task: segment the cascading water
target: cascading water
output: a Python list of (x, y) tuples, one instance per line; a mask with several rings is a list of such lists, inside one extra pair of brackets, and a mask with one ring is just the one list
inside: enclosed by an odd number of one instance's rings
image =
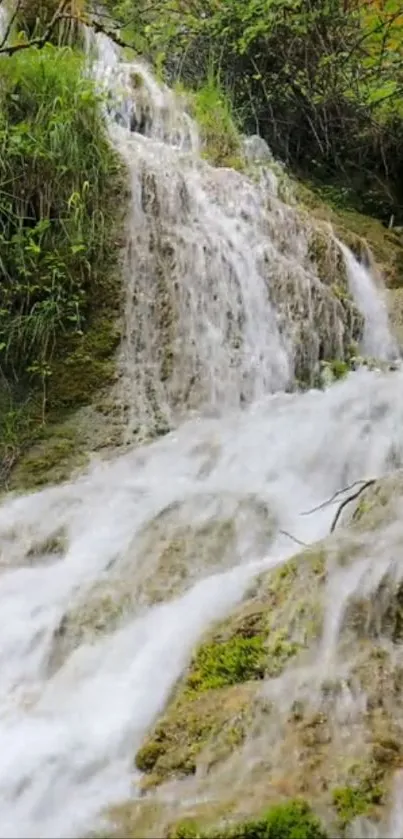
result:
[(395, 339), (391, 335), (389, 327), (386, 303), (383, 296), (383, 290), (377, 288), (369, 268), (359, 262), (345, 245), (338, 242), (345, 259), (350, 287), (358, 307), (365, 317), (365, 321), (362, 348), (365, 354), (383, 360), (389, 360), (397, 357), (398, 351)]
[[(79, 836), (95, 826), (102, 809), (137, 792), (132, 758), (189, 659), (192, 648), (209, 625), (232, 608), (257, 572), (278, 564), (297, 550), (293, 538), (308, 544), (328, 534), (333, 513), (327, 506), (306, 517), (300, 515), (356, 480), (376, 476), (403, 463), (403, 373), (356, 372), (326, 390), (287, 394), (304, 334), (309, 367), (318, 361), (321, 340), (317, 317), (325, 323), (328, 343), (340, 352), (345, 339), (340, 307), (307, 260), (307, 238), (295, 212), (279, 201), (274, 180), (264, 187), (230, 170), (215, 170), (199, 159), (196, 129), (170, 93), (159, 87), (143, 66), (120, 64), (110, 43), (101, 37), (97, 79), (111, 90), (110, 110), (122, 124), (110, 129), (130, 171), (132, 199), (127, 258), (126, 338), (123, 347), (124, 387), (129, 410), (129, 433), (153, 426), (158, 411), (164, 424), (174, 424), (190, 409), (213, 409), (215, 416), (190, 416), (162, 439), (95, 466), (73, 482), (4, 502), (0, 508), (0, 604), (4, 630), (0, 638), (0, 837)], [(379, 298), (371, 291), (371, 311)]]

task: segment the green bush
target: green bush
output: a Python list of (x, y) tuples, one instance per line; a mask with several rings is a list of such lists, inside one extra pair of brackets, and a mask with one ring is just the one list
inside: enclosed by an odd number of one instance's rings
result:
[(327, 835), (320, 822), (306, 802), (302, 800), (292, 800), (271, 807), (260, 819), (246, 822), (218, 831), (201, 832), (193, 822), (184, 822), (176, 827), (175, 832), (171, 835), (173, 839), (319, 839), (326, 839)]
[(0, 61), (0, 273), (1, 295), (0, 320), (0, 364), (6, 376), (18, 377), (25, 373), (45, 374), (60, 333), (83, 330), (89, 310), (89, 297), (98, 281), (111, 243), (108, 229), (111, 200), (109, 184), (117, 169), (116, 159), (109, 145), (100, 116), (98, 100), (91, 83), (83, 74), (81, 57), (68, 49), (60, 50), (49, 46), (43, 51), (30, 50)]
[(403, 65), (401, 45), (403, 17), (400, 0), (360, 3), (337, 0), (319, 3), (309, 0), (230, 0), (197, 0), (185, 4), (180, 0), (138, 0), (134, 9), (132, 0), (108, 0), (111, 11), (128, 29), (128, 38), (134, 32), (143, 52), (163, 66), (170, 81), (180, 78), (187, 87), (197, 89), (206, 78), (212, 63), (242, 118), (243, 131), (260, 133), (268, 142), (274, 154), (292, 167), (296, 173), (332, 186), (337, 194), (357, 210), (373, 214), (387, 223), (392, 213), (398, 225), (403, 221), (403, 161), (401, 140), (403, 121), (402, 95)]
[[(99, 97), (84, 70), (83, 56), (71, 49), (47, 45), (43, 50), (31, 49), (0, 58), (0, 390), (7, 394), (0, 401), (7, 402), (10, 421), (3, 435), (0, 427), (0, 467), (6, 438), (16, 446), (20, 422), (15, 420), (21, 404), (35, 405), (35, 424), (44, 420), (47, 394), (57, 359), (62, 357), (64, 362), (86, 340), (88, 332), (103, 306), (109, 308), (109, 323), (119, 302), (116, 266), (118, 250), (118, 227), (121, 221), (116, 211), (116, 195), (122, 184), (122, 166), (109, 142), (102, 116)], [(116, 345), (115, 338), (102, 347), (101, 357), (105, 357)], [(58, 394), (64, 389), (59, 366), (56, 374)], [(86, 363), (81, 363), (81, 381), (85, 380)], [(37, 392), (41, 405), (38, 413)], [(92, 344), (99, 344), (92, 335)]]

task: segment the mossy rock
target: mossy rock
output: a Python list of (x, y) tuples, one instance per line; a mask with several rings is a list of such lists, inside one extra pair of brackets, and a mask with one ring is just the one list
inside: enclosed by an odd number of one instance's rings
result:
[[(148, 788), (174, 775), (182, 776), (194, 773), (204, 754), (215, 755), (211, 763), (220, 762), (243, 738), (243, 717), (248, 699), (253, 717), (253, 698), (262, 679), (279, 676), (321, 632), (322, 619), (317, 590), (325, 578), (325, 554), (320, 549), (307, 552), (300, 564), (296, 558), (256, 580), (253, 591), (234, 612), (231, 618), (219, 624), (206, 638), (196, 650), (184, 678), (176, 688), (166, 714), (149, 736), (136, 756), (136, 766), (143, 771), (152, 774), (144, 784)], [(299, 599), (294, 598), (296, 585), (304, 589), (304, 595)], [(239, 716), (240, 726), (234, 729), (233, 719), (234, 713)], [(229, 723), (223, 727), (225, 719)]]
[(202, 763), (208, 768), (229, 755), (233, 749), (239, 746), (245, 736), (247, 719), (254, 693), (254, 685), (247, 684), (240, 686), (232, 686), (226, 687), (218, 692), (213, 690), (189, 700), (179, 697), (157, 725), (151, 736), (136, 754), (136, 767), (149, 775), (142, 788), (149, 788), (172, 776), (181, 777), (194, 774), (198, 764)]
[[(255, 536), (248, 548), (256, 552), (268, 549), (275, 532), (276, 523), (270, 509), (252, 494), (246, 497), (235, 493), (206, 494), (202, 493), (184, 501), (171, 504), (163, 509), (142, 528), (124, 553), (118, 556), (108, 571), (107, 577), (96, 581), (90, 588), (83, 591), (69, 605), (54, 635), (49, 664), (52, 673), (79, 644), (90, 642), (111, 631), (146, 608), (180, 595), (204, 576), (208, 567), (213, 574), (231, 568), (238, 550), (237, 527), (245, 516)], [(208, 507), (208, 520), (201, 520), (203, 505)], [(207, 465), (212, 452), (206, 448)], [(16, 477), (22, 480), (24, 475), (21, 469)]]
[[(165, 713), (142, 745), (136, 763), (145, 773), (141, 786), (147, 793), (137, 812), (135, 824), (153, 803), (160, 807), (158, 823), (161, 834), (183, 817), (203, 836), (257, 816), (264, 804), (301, 796), (313, 801), (332, 837), (346, 834), (357, 817), (381, 824), (391, 795), (394, 774), (403, 764), (402, 732), (403, 704), (403, 658), (401, 654), (400, 618), (401, 588), (392, 575), (386, 588), (380, 572), (381, 591), (375, 583), (362, 603), (360, 586), (353, 587), (342, 611), (331, 671), (320, 661), (325, 598), (337, 597), (337, 591), (326, 587), (340, 575), (340, 593), (344, 589), (343, 574), (355, 574), (354, 565), (364, 560), (375, 563), (387, 532), (398, 533), (393, 527), (403, 494), (402, 471), (378, 481), (367, 490), (374, 507), (355, 518), (353, 507), (343, 526), (322, 543), (255, 579), (232, 615), (215, 626), (196, 649), (186, 673), (174, 688)], [(374, 520), (370, 558), (365, 527)], [(173, 786), (175, 806), (167, 782), (180, 778), (182, 787)], [(271, 649), (270, 642), (280, 633), (281, 644)]]
[(354, 210), (337, 206), (323, 199), (319, 191), (299, 181), (295, 188), (296, 196), (300, 203), (308, 210), (310, 215), (318, 219), (330, 222), (337, 236), (360, 258), (366, 253), (368, 243), (377, 265), (384, 277), (386, 284), (389, 288), (397, 288), (403, 286), (403, 237), (401, 233), (387, 228), (378, 220), (360, 213)]
[(55, 426), (51, 426), (43, 434), (44, 438), (28, 449), (27, 453), (20, 458), (9, 479), (9, 489), (39, 489), (49, 483), (58, 483), (69, 478), (73, 471), (87, 465), (87, 455), (80, 443), (73, 426), (67, 425)]
[[(302, 798), (280, 800), (257, 814), (255, 818), (230, 822), (224, 818), (215, 826), (209, 826), (195, 818), (188, 818), (161, 826), (158, 834), (166, 839), (326, 839), (328, 834), (324, 826), (307, 801)], [(149, 831), (152, 823), (151, 809), (145, 802), (139, 805), (133, 802), (132, 806), (111, 808), (111, 814), (120, 833), (108, 832), (108, 836), (124, 835), (128, 839), (138, 839), (142, 836), (158, 835)], [(158, 820), (159, 806), (157, 802), (154, 814), (154, 825)], [(143, 809), (143, 818), (139, 821), (136, 816)], [(101, 839), (101, 834), (97, 834), (98, 839)]]

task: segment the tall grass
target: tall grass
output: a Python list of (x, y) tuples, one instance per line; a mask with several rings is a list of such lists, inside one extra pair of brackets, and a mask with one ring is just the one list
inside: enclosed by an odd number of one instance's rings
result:
[(92, 342), (103, 357), (113, 349), (109, 334), (94, 337), (94, 321), (100, 322), (100, 309), (108, 326), (116, 313), (117, 287), (116, 270), (121, 214), (116, 198), (122, 187), (121, 164), (109, 143), (101, 113), (99, 98), (90, 79), (83, 72), (83, 56), (72, 48), (48, 45), (42, 50), (33, 49), (0, 58), (0, 414), (0, 478), (17, 456), (20, 445), (25, 445), (44, 421), (48, 406), (48, 394), (57, 384), (59, 397), (63, 403), (63, 387), (59, 379), (78, 374), (82, 381), (81, 390), (86, 393), (86, 368), (94, 388), (96, 363), (86, 347), (78, 360), (80, 346), (92, 335)]
[(98, 282), (111, 243), (108, 228), (111, 206), (110, 183), (118, 168), (117, 160), (109, 145), (100, 116), (99, 103), (91, 82), (82, 74), (82, 56), (67, 48), (57, 49), (49, 45), (42, 51), (26, 51), (0, 61), (0, 365), (4, 375), (16, 379), (25, 374), (43, 373), (62, 332), (82, 329), (87, 315), (89, 293)]
[(242, 168), (242, 157), (240, 135), (231, 100), (228, 94), (222, 89), (218, 77), (211, 69), (206, 80), (191, 96), (191, 106), (194, 117), (199, 125), (204, 143), (204, 155), (216, 166), (231, 166), (235, 168)]

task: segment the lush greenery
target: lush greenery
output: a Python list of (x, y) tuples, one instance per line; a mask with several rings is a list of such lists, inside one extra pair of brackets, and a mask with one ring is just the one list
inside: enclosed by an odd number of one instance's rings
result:
[[(19, 449), (45, 421), (48, 409), (54, 404), (69, 404), (60, 377), (60, 358), (66, 366), (75, 359), (74, 374), (78, 375), (82, 401), (97, 384), (102, 384), (102, 368), (92, 369), (96, 356), (105, 357), (117, 345), (111, 323), (119, 296), (114, 275), (118, 245), (114, 196), (120, 184), (120, 164), (109, 144), (101, 115), (100, 102), (91, 82), (83, 73), (82, 55), (69, 47), (58, 48), (48, 44), (41, 50), (33, 48), (0, 58), (0, 404), (0, 463), (5, 472), (14, 461)], [(109, 324), (104, 317), (101, 327), (100, 311), (109, 307)], [(73, 402), (80, 402), (76, 382)], [(92, 328), (91, 346), (86, 346)], [(86, 380), (87, 367), (90, 380)]]
[(146, 0), (109, 0), (110, 13), (120, 19), (127, 39), (164, 69), (170, 81), (180, 78), (188, 87), (197, 88), (204, 83), (213, 65), (221, 84), (234, 101), (237, 114), (247, 132), (260, 132), (267, 139), (275, 154), (305, 176), (336, 185), (341, 199), (386, 221), (393, 214), (396, 222), (403, 222), (403, 52), (401, 48), (403, 16), (402, 0), (368, 0), (324, 0), (319, 4), (310, 0), (156, 0), (151, 4)]
[(259, 819), (247, 822), (218, 831), (201, 832), (193, 822), (186, 822), (176, 827), (171, 839), (217, 839), (221, 837), (225, 839), (326, 839), (326, 834), (319, 821), (305, 801), (296, 799), (273, 806)]
[(220, 86), (219, 79), (214, 74), (214, 70), (210, 69), (205, 83), (200, 85), (193, 95), (189, 97), (192, 114), (200, 127), (204, 148), (202, 154), (216, 166), (223, 165), (238, 169), (243, 168), (243, 162), (241, 150), (239, 127), (236, 122), (231, 100), (228, 95)]

